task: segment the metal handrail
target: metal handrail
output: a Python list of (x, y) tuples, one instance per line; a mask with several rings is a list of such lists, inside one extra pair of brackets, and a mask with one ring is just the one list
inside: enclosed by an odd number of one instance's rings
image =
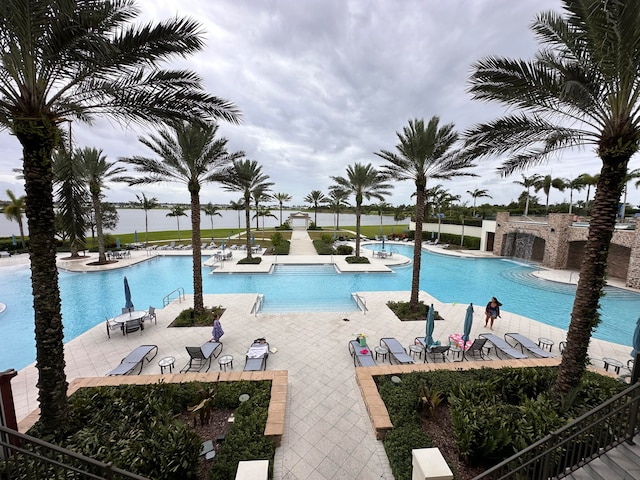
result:
[(640, 383), (635, 383), (624, 391), (556, 431), (550, 434), (506, 460), (477, 476), (472, 480), (504, 480), (514, 478), (526, 478), (530, 480), (537, 480), (566, 477), (586, 464), (603, 455), (608, 451), (624, 442), (631, 442), (639, 430), (638, 418), (640, 403)]
[(0, 477), (7, 480), (22, 480), (36, 478), (77, 478), (101, 480), (122, 480), (126, 479), (139, 480), (150, 480), (147, 478), (115, 467), (110, 463), (101, 462), (31, 436), (26, 435), (0, 425)]
[(264, 299), (264, 295), (262, 294), (258, 294), (251, 311), (256, 317), (259, 312), (260, 312)]
[(165, 307), (171, 303), (171, 299), (172, 295), (176, 293), (178, 294), (177, 298), (181, 303), (185, 298), (184, 287), (178, 287), (172, 291), (163, 298), (163, 307)]
[(358, 307), (362, 310), (365, 315), (368, 310), (367, 306), (366, 305), (366, 299), (360, 296), (358, 293), (354, 292), (352, 295)]

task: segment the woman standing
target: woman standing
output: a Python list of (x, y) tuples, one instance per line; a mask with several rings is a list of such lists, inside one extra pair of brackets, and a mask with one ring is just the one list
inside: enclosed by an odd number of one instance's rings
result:
[(493, 324), (495, 319), (500, 316), (500, 307), (502, 304), (495, 298), (497, 297), (492, 297), (490, 302), (488, 302), (485, 311), (486, 316), (485, 319), (485, 327), (487, 327), (490, 319), (490, 329), (493, 330)]

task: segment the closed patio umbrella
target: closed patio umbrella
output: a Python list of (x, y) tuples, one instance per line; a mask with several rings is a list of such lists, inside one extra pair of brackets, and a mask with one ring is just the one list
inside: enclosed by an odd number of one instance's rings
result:
[(633, 349), (631, 352), (631, 355), (634, 359), (636, 355), (640, 350), (640, 316), (637, 321), (635, 331), (634, 329), (633, 339), (632, 343)]
[(138, 234), (136, 229), (134, 232), (134, 243), (138, 243)]
[(126, 276), (124, 278), (125, 304), (125, 308), (132, 309), (135, 307), (134, 306), (131, 299), (131, 294), (129, 285)]
[(462, 338), (464, 342), (469, 341), (469, 337), (473, 321), (473, 307), (472, 302), (467, 308), (465, 318)]
[(427, 314), (426, 321), (425, 344), (427, 348), (435, 343), (432, 337), (434, 329), (434, 308), (432, 303)]

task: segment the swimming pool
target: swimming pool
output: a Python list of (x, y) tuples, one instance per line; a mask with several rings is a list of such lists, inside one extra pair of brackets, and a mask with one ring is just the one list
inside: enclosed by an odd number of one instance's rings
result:
[[(424, 252), (421, 267), (421, 288), (443, 302), (472, 303), (483, 306), (494, 295), (504, 304), (503, 309), (564, 329), (568, 328), (575, 287), (537, 279), (531, 266), (499, 259), (466, 259)], [(394, 273), (339, 273), (330, 265), (296, 267), (279, 265), (272, 274), (234, 274), (208, 275), (209, 269), (203, 268), (203, 293), (260, 293), (264, 295), (264, 312), (278, 312), (312, 310), (321, 311), (350, 311), (357, 310), (350, 293), (358, 291), (409, 291), (411, 286), (412, 265), (394, 267)], [(66, 342), (119, 312), (124, 303), (123, 277), (127, 275), (135, 307), (146, 309), (150, 305), (161, 306), (163, 297), (178, 286), (192, 294), (191, 257), (170, 256), (158, 258), (122, 269), (95, 273), (71, 273), (62, 271), (59, 278)], [(0, 268), (0, 292), (12, 292), (0, 300), (7, 305), (7, 310), (0, 315), (0, 336), (3, 340), (3, 347), (0, 351), (0, 370), (11, 368), (20, 369), (35, 360), (34, 333), (30, 273), (28, 266)], [(593, 337), (630, 346), (640, 306), (640, 295), (608, 287), (602, 302), (602, 322)], [(394, 252), (412, 257), (412, 245), (393, 245)]]

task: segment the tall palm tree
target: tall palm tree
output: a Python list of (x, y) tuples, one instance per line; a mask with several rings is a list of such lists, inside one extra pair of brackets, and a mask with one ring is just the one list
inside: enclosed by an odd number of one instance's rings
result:
[(53, 154), (53, 165), (54, 183), (57, 187), (55, 191), (59, 208), (59, 215), (61, 222), (60, 228), (64, 230), (65, 235), (69, 237), (70, 258), (80, 258), (79, 249), (86, 247), (86, 232), (88, 224), (84, 202), (88, 194), (86, 184), (83, 180), (83, 173), (77, 157), (68, 153), (65, 149), (60, 149)]
[(331, 177), (339, 189), (355, 196), (356, 232), (356, 243), (355, 256), (360, 258), (360, 230), (362, 206), (363, 200), (374, 198), (383, 201), (385, 195), (388, 195), (393, 187), (391, 184), (387, 183), (388, 177), (379, 172), (370, 164), (364, 165), (357, 162), (353, 165), (348, 166), (346, 170), (347, 174), (346, 177), (334, 176)]
[(25, 243), (24, 230), (22, 218), (22, 214), (25, 208), (25, 203), (26, 197), (24, 196), (16, 197), (12, 190), (8, 189), (6, 191), (10, 201), (4, 209), (5, 217), (10, 221), (16, 221), (18, 224), (21, 238), (22, 248), (24, 249), (26, 245)]
[(399, 142), (396, 146), (397, 153), (385, 150), (375, 153), (389, 163), (382, 167), (384, 172), (397, 180), (411, 180), (415, 185), (416, 204), (415, 209), (415, 235), (413, 259), (413, 271), (410, 304), (411, 310), (415, 312), (418, 308), (419, 282), (422, 248), (422, 226), (424, 219), (425, 193), (429, 178), (438, 179), (447, 179), (464, 175), (474, 175), (463, 171), (473, 166), (472, 160), (457, 157), (454, 153), (453, 148), (458, 139), (458, 135), (454, 130), (454, 124), (439, 125), (439, 116), (433, 116), (425, 126), (424, 119), (409, 120), (408, 126), (404, 127), (402, 132), (396, 132)]
[[(252, 189), (251, 195), (254, 202), (256, 214), (260, 209), (260, 205), (262, 202), (266, 202), (272, 199), (271, 195), (267, 193), (270, 189), (269, 186), (263, 185), (259, 185)], [(259, 224), (258, 222), (259, 216), (255, 214), (254, 218), (256, 218), (256, 231), (259, 230)]]
[(512, 182), (522, 186), (526, 189), (526, 199), (524, 213), (524, 217), (528, 216), (528, 213), (530, 201), (530, 188), (535, 186), (542, 178), (542, 176), (538, 174), (534, 174), (530, 176), (526, 176), (522, 173), (522, 181), (516, 180)]
[(475, 217), (476, 211), (476, 202), (477, 198), (482, 198), (484, 197), (489, 198), (493, 198), (492, 196), (488, 194), (488, 190), (484, 189), (475, 189), (472, 191), (466, 191), (472, 196), (473, 200), (473, 205), (472, 216)]
[(347, 199), (349, 197), (349, 193), (334, 186), (329, 189), (328, 203), (331, 209), (336, 215), (336, 221), (335, 225), (336, 231), (339, 230), (339, 218), (340, 212), (343, 207), (349, 206)]
[(229, 202), (230, 208), (237, 211), (238, 213), (238, 234), (240, 234), (241, 228), (241, 219), (240, 212), (245, 210), (245, 203), (243, 198), (242, 198), (237, 201), (238, 202), (232, 201)]
[(252, 192), (259, 188), (267, 189), (273, 185), (273, 182), (268, 182), (269, 176), (262, 172), (262, 168), (257, 161), (253, 161), (248, 159), (240, 159), (233, 161), (232, 165), (223, 172), (218, 180), (222, 184), (224, 189), (228, 191), (242, 192), (245, 209), (246, 247), (247, 255), (248, 260), (252, 258), (251, 248), (250, 215)]
[(83, 177), (88, 185), (94, 212), (99, 255), (98, 263), (103, 264), (107, 262), (103, 230), (102, 203), (101, 204), (102, 191), (107, 188), (105, 182), (116, 178), (127, 170), (123, 167), (116, 166), (117, 162), (108, 162), (106, 156), (102, 155), (102, 150), (87, 147), (83, 149), (78, 149), (74, 154), (79, 164)]
[(227, 153), (228, 140), (224, 137), (216, 138), (219, 126), (213, 122), (176, 122), (169, 128), (160, 129), (157, 135), (151, 135), (147, 138), (139, 136), (139, 141), (151, 150), (158, 158), (137, 156), (121, 159), (127, 163), (133, 165), (135, 172), (140, 173), (140, 177), (125, 179), (130, 185), (145, 184), (172, 181), (186, 185), (190, 195), (191, 221), (191, 232), (194, 298), (194, 314), (204, 313), (204, 304), (202, 287), (201, 218), (200, 191), (203, 185), (214, 181), (221, 170), (235, 159), (241, 156), (243, 152)]
[(587, 190), (585, 204), (585, 214), (588, 215), (589, 213), (589, 206), (590, 190), (592, 186), (596, 186), (599, 180), (600, 174), (591, 175), (586, 173), (579, 175), (582, 179), (582, 183), (586, 186)]
[(277, 217), (273, 214), (272, 214), (270, 209), (265, 207), (259, 207), (256, 211), (254, 215), (254, 218), (262, 218), (262, 238), (264, 241), (265, 237), (265, 218), (268, 217), (277, 219)]
[[(621, 221), (624, 221), (625, 215), (626, 204), (627, 202), (628, 184), (630, 181), (635, 179), (640, 178), (640, 169), (635, 169), (628, 172), (627, 173), (624, 180), (623, 195), (623, 200), (621, 203), (620, 213), (620, 217)], [(636, 188), (640, 183), (640, 182), (636, 182)]]
[(273, 197), (279, 204), (279, 210), (280, 216), (279, 221), (281, 226), (283, 225), (282, 218), (282, 214), (283, 206), (284, 202), (287, 202), (292, 200), (292, 198), (289, 194), (285, 193), (277, 193), (273, 195)]
[(572, 212), (573, 198), (573, 190), (578, 191), (578, 192), (587, 186), (583, 182), (581, 175), (573, 179), (565, 179), (565, 188), (568, 188), (570, 192), (569, 211), (568, 213), (571, 214)]
[(319, 207), (321, 203), (325, 203), (330, 200), (319, 190), (312, 190), (308, 195), (303, 198), (304, 202), (310, 203), (314, 209), (314, 223), (317, 227), (317, 214)]
[(217, 207), (210, 202), (208, 204), (203, 207), (202, 206), (202, 210), (205, 214), (206, 215), (210, 217), (212, 233), (212, 243), (214, 240), (214, 231), (213, 218), (214, 216), (218, 216), (222, 217), (222, 215)]
[(560, 178), (554, 178), (550, 175), (545, 175), (547, 176), (542, 177), (534, 184), (534, 188), (535, 192), (542, 190), (545, 194), (546, 200), (545, 211), (548, 216), (549, 208), (549, 199), (551, 188), (555, 188), (561, 191), (564, 191), (565, 185), (564, 179)]
[(640, 2), (613, 2), (602, 0), (563, 0), (564, 14), (545, 12), (538, 15), (531, 26), (543, 46), (532, 61), (489, 57), (475, 63), (470, 79), (470, 92), (475, 99), (500, 102), (510, 113), (491, 122), (473, 127), (466, 132), (468, 152), (473, 158), (509, 154), (498, 171), (505, 175), (557, 156), (558, 150), (590, 144), (603, 162), (593, 204), (592, 216), (567, 336), (567, 341), (554, 389), (557, 394), (565, 394), (578, 385), (587, 363), (587, 351), (592, 332), (599, 322), (599, 301), (605, 282), (607, 254), (614, 230), (618, 203), (621, 197), (630, 158), (640, 147), (640, 83), (637, 79), (640, 65), (637, 47), (640, 43)]
[(150, 124), (171, 119), (199, 119), (222, 118), (234, 122), (238, 122), (238, 112), (234, 105), (205, 92), (197, 75), (189, 70), (166, 70), (163, 65), (176, 56), (186, 57), (203, 49), (203, 30), (196, 21), (179, 17), (157, 24), (149, 23), (142, 27), (136, 20), (141, 13), (134, 1), (104, 1), (83, 2), (52, 0), (5, 0), (0, 3), (0, 44), (2, 48), (0, 84), (0, 128), (8, 128), (23, 147), (22, 162), (27, 200), (25, 212), (30, 236), (29, 246), (34, 303), (40, 418), (44, 433), (63, 431), (68, 423), (68, 409), (63, 340), (63, 327), (56, 261), (55, 213), (53, 202), (52, 154), (60, 138), (60, 123), (73, 120), (89, 122), (102, 115), (127, 123)]
[(148, 244), (148, 211), (152, 209), (157, 208), (159, 205), (158, 199), (155, 197), (148, 198), (143, 191), (140, 195), (136, 194), (137, 204), (144, 210), (145, 216), (145, 245)]
[(169, 212), (165, 216), (168, 217), (176, 218), (177, 222), (178, 237), (178, 241), (180, 241), (181, 240), (179, 218), (182, 216), (187, 216), (186, 212), (186, 208), (180, 205), (175, 205), (175, 206), (171, 208)]

